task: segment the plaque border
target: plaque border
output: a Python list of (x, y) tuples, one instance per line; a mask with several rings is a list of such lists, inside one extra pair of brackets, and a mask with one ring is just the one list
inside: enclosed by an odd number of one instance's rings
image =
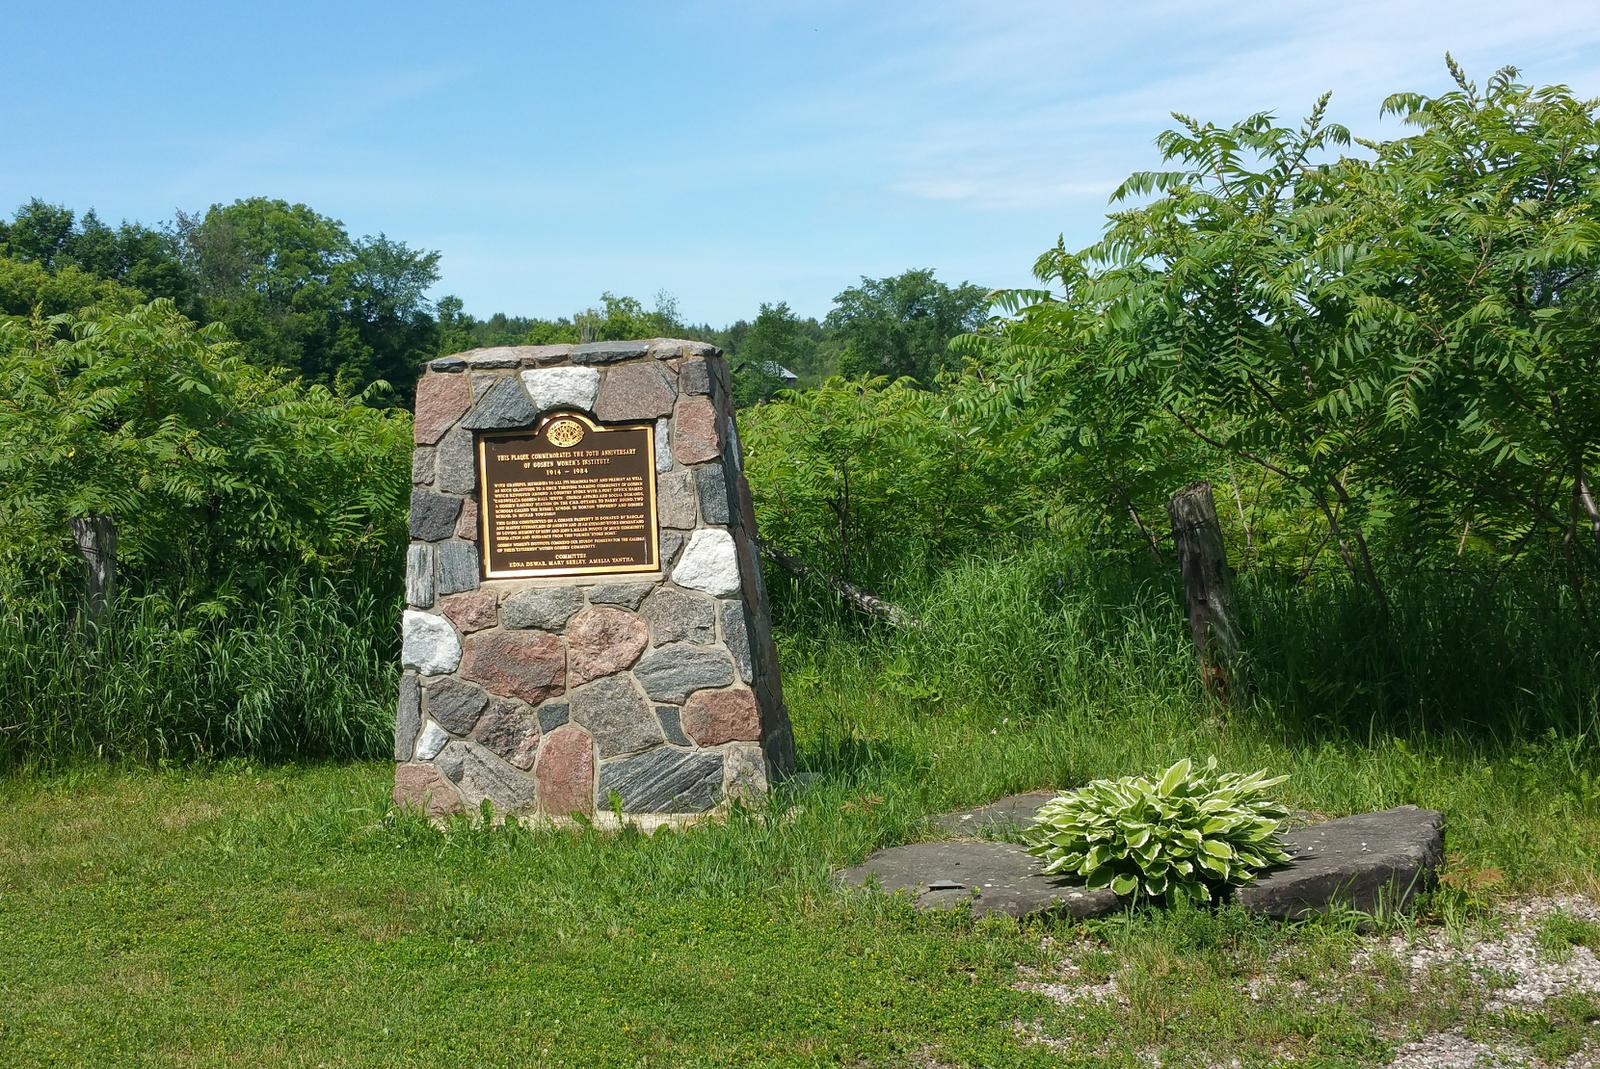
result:
[[(482, 579), (540, 578), (581, 575), (653, 573), (661, 571), (654, 422), (648, 421), (602, 424), (576, 409), (554, 409), (540, 415), (531, 427), (476, 432), (474, 446), (477, 461), (478, 521), (481, 552)], [(536, 436), (551, 422), (559, 418), (574, 418), (582, 422), (588, 431), (603, 433), (620, 430), (643, 430), (647, 434), (648, 520), (647, 528), (650, 560), (654, 563), (619, 566), (594, 566), (532, 568), (491, 571), (485, 443), (492, 440)]]

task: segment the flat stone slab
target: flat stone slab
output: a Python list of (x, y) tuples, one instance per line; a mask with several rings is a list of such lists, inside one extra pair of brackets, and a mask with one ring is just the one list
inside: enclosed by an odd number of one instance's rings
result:
[[(1416, 893), (1432, 884), (1443, 861), (1443, 814), (1408, 806), (1331, 820), (1284, 833), (1283, 842), (1294, 860), (1235, 893), (1235, 900), (1247, 910), (1279, 919), (1301, 919), (1338, 907), (1366, 912), (1407, 908)], [(958, 839), (905, 845), (876, 851), (863, 864), (843, 870), (838, 877), (845, 887), (863, 887), (871, 881), (886, 892), (909, 891), (920, 909), (949, 909), (971, 901), (974, 916), (997, 912), (1016, 917), (1052, 915), (1081, 919), (1117, 911), (1124, 903), (1108, 890), (1089, 891), (1066, 880), (1043, 875), (1041, 862), (1017, 844), (969, 839)], [(1004, 820), (1024, 827), (1053, 792), (1028, 792), (976, 810), (947, 814), (939, 825), (966, 835)]]
[(952, 834), (975, 837), (988, 833), (1019, 830), (1035, 823), (1039, 809), (1062, 791), (1043, 789), (1006, 796), (984, 806), (942, 814), (934, 818), (935, 825)]
[(1438, 811), (1405, 805), (1398, 808), (1335, 819), (1285, 833), (1282, 838), (1293, 862), (1264, 875), (1235, 893), (1235, 900), (1248, 910), (1281, 919), (1297, 920), (1321, 913), (1336, 905), (1364, 912), (1407, 908), (1416, 893), (1432, 885), (1443, 862), (1444, 816)]
[(948, 840), (913, 844), (877, 851), (861, 865), (842, 871), (839, 878), (845, 886), (864, 887), (872, 877), (885, 892), (910, 891), (919, 909), (952, 909), (970, 900), (974, 917), (997, 912), (1016, 917), (1047, 913), (1079, 919), (1116, 911), (1121, 904), (1110, 890), (1091, 891), (1040, 872), (1040, 862), (1020, 846), (1008, 843), (970, 840)]

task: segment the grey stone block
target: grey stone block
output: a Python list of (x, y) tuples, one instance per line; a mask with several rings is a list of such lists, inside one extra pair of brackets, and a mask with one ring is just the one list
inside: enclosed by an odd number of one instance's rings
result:
[(617, 605), (632, 610), (637, 610), (640, 604), (656, 585), (652, 582), (602, 584), (587, 589), (589, 604), (598, 605)]
[(674, 471), (657, 477), (657, 502), (659, 523), (664, 528), (690, 529), (695, 527), (697, 512), (694, 488), (694, 473), (690, 471)]
[(470, 431), (457, 427), (446, 434), (436, 448), (437, 485), (440, 490), (451, 494), (472, 495), (476, 489), (476, 473), (474, 439)]
[(413, 485), (428, 486), (434, 482), (434, 467), (435, 455), (434, 446), (415, 446), (413, 451), (412, 464), (412, 481)]
[(660, 541), (659, 545), (661, 566), (664, 570), (669, 568), (673, 564), (686, 541), (684, 532), (669, 529), (660, 531)]
[(935, 818), (935, 824), (951, 834), (974, 837), (1020, 831), (1036, 822), (1038, 810), (1047, 802), (1062, 793), (1055, 790), (1037, 790), (1008, 796), (980, 807), (943, 814)]
[(488, 695), (482, 688), (453, 678), (446, 678), (424, 688), (426, 715), (457, 736), (469, 734), (488, 703)]
[(654, 646), (682, 642), (704, 645), (714, 642), (716, 614), (713, 601), (709, 598), (668, 587), (664, 587), (650, 596), (645, 604), (641, 614), (649, 627)]
[(460, 426), (472, 430), (504, 429), (529, 425), (535, 420), (536, 414), (529, 396), (516, 376), (507, 376), (496, 381), (460, 422)]
[(467, 368), (467, 362), (459, 357), (452, 356), (431, 361), (428, 366), (433, 372), (451, 373), (464, 372)]
[(1039, 861), (1018, 844), (973, 840), (948, 840), (913, 844), (877, 851), (859, 865), (840, 872), (839, 879), (847, 887), (864, 887), (871, 881), (884, 892), (909, 891), (919, 909), (951, 909), (970, 901), (974, 917), (998, 912), (1015, 917), (1045, 914), (1080, 919), (1109, 913), (1121, 908), (1121, 900), (1107, 889), (1092, 891), (1042, 873)]
[(750, 636), (742, 603), (738, 601), (728, 601), (721, 604), (720, 612), (723, 642), (733, 657), (742, 681), (747, 684), (753, 682), (753, 669)]
[(583, 606), (583, 596), (581, 590), (571, 587), (524, 589), (505, 599), (501, 606), (501, 621), (503, 626), (510, 629), (526, 629), (530, 628), (553, 631), (563, 628), (571, 617)]
[(469, 806), (476, 806), (486, 799), (503, 810), (518, 810), (533, 807), (535, 800), (535, 789), (532, 781), (481, 746), (469, 742), (453, 741), (435, 759), (435, 766), (460, 789), (462, 800)]
[(658, 648), (647, 655), (634, 669), (634, 674), (649, 696), (656, 701), (680, 704), (694, 691), (706, 688), (726, 686), (734, 680), (733, 663), (722, 650), (693, 647), (680, 643)]
[(640, 756), (604, 764), (600, 770), (599, 793), (601, 804), (605, 805), (613, 792), (621, 797), (624, 812), (697, 812), (707, 810), (720, 799), (723, 767), (722, 755), (712, 751), (688, 751), (662, 746)]
[(1235, 901), (1248, 910), (1281, 919), (1298, 920), (1324, 912), (1336, 904), (1364, 913), (1405, 908), (1417, 892), (1432, 886), (1443, 863), (1444, 818), (1440, 812), (1411, 806), (1335, 819), (1286, 833), (1281, 837), (1293, 862), (1267, 873), (1235, 892)]
[(438, 592), (443, 595), (476, 589), (480, 583), (478, 550), (474, 544), (457, 539), (438, 544)]
[(565, 701), (550, 701), (540, 706), (537, 713), (540, 730), (542, 734), (546, 735), (568, 722), (569, 716), (569, 704)]
[(696, 745), (684, 732), (681, 725), (680, 711), (677, 707), (668, 705), (656, 706), (655, 712), (660, 723), (667, 742), (676, 746), (692, 748)]
[(670, 471), (674, 463), (670, 447), (671, 424), (670, 419), (663, 417), (656, 421), (654, 436), (654, 465), (658, 474)]
[(651, 709), (625, 674), (604, 677), (568, 695), (572, 721), (588, 730), (595, 741), (602, 758), (640, 751), (664, 742), (665, 737)]
[(452, 536), (462, 504), (462, 498), (423, 489), (414, 489), (411, 496), (409, 530), (412, 538), (430, 542), (436, 542)]
[(426, 543), (413, 543), (408, 548), (405, 586), (407, 603), (413, 607), (424, 609), (432, 607), (436, 596), (434, 568), (436, 550), (434, 545)]
[(726, 474), (722, 464), (714, 463), (695, 470), (696, 489), (702, 518), (705, 523), (727, 525), (732, 520)]
[(573, 364), (592, 365), (608, 364), (643, 356), (649, 349), (649, 341), (604, 341), (577, 345), (570, 350), (569, 358)]
[(394, 742), (395, 761), (402, 762), (411, 760), (416, 738), (421, 726), (421, 712), (420, 683), (415, 672), (403, 672), (400, 684)]
[(711, 390), (710, 378), (707, 365), (704, 360), (691, 360), (683, 362), (679, 370), (679, 391), (684, 394), (705, 396), (710, 394)]
[(518, 367), (522, 361), (520, 347), (506, 346), (480, 349), (463, 354), (469, 366), (473, 369), (502, 369)]

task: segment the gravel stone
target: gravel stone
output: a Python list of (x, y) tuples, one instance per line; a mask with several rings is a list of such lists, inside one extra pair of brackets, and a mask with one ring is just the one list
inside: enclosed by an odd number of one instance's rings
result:
[(463, 678), (481, 683), (493, 694), (517, 698), (535, 706), (564, 692), (566, 684), (566, 649), (561, 637), (540, 632), (486, 631), (466, 638), (461, 670)]
[(556, 728), (543, 742), (534, 774), (537, 785), (539, 805), (543, 811), (554, 816), (564, 816), (575, 812), (587, 814), (593, 812), (595, 796), (593, 743), (589, 735), (577, 725), (568, 724)]
[(414, 408), (414, 444), (419, 445), (434, 445), (471, 405), (471, 389), (466, 377), (458, 374), (425, 374), (418, 383)]
[(680, 711), (677, 707), (668, 705), (659, 705), (655, 710), (658, 719), (661, 724), (667, 742), (673, 745), (688, 748), (692, 748), (695, 744), (682, 730), (680, 715)]
[(679, 374), (680, 392), (686, 395), (707, 396), (711, 391), (710, 378), (706, 361), (697, 359), (685, 361), (680, 367)]
[(632, 612), (616, 607), (598, 606), (585, 609), (573, 618), (567, 628), (568, 654), (568, 685), (574, 687), (624, 670), (634, 663), (648, 644), (649, 636), (644, 622)]
[(456, 789), (446, 780), (432, 764), (403, 764), (397, 765), (392, 800), (397, 807), (422, 809), (432, 818), (438, 819), (462, 809)]

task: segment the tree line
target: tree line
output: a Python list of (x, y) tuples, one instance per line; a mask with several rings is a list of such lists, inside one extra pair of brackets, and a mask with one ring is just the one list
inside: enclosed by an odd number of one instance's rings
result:
[(762, 304), (755, 316), (721, 327), (686, 322), (670, 292), (660, 291), (649, 306), (636, 297), (605, 292), (595, 305), (552, 319), (497, 313), (478, 319), (456, 295), (428, 296), (441, 279), (439, 251), (414, 248), (383, 234), (353, 238), (342, 223), (301, 204), (258, 196), (218, 205), (153, 227), (130, 221), (111, 227), (92, 209), (80, 213), (35, 197), (0, 222), (0, 315), (60, 314), (90, 308), (121, 310), (160, 297), (197, 324), (221, 324), (251, 364), (287, 369), (307, 382), (357, 392), (381, 381), (391, 388), (386, 403), (405, 404), (425, 361), (440, 354), (487, 346), (682, 336), (717, 343), (729, 354), (742, 403), (766, 401), (785, 385), (782, 368), (809, 385), (830, 375), (907, 377), (927, 385), (956, 362), (947, 349), (950, 339), (983, 323), (987, 304), (985, 288), (968, 283), (948, 287), (928, 268), (861, 282), (842, 291), (823, 320), (799, 316), (782, 300)]

